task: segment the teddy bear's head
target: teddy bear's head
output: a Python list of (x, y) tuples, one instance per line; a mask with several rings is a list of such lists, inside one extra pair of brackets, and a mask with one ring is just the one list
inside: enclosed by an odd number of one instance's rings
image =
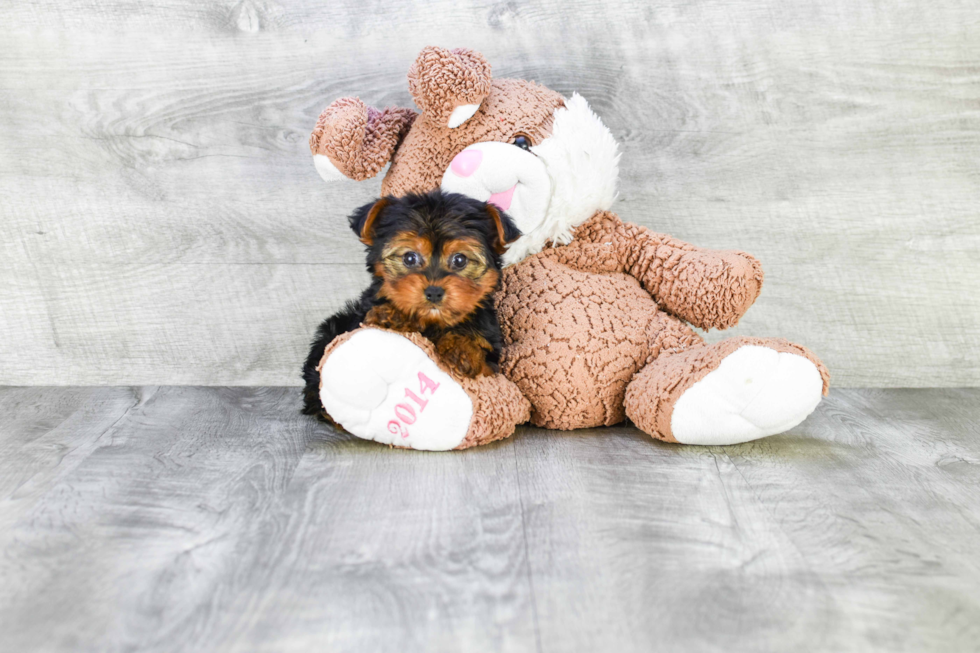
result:
[(618, 145), (608, 129), (577, 93), (569, 99), (532, 81), (492, 78), (490, 66), (481, 54), (468, 50), (426, 47), (419, 55), (408, 74), (410, 92), (421, 113), (402, 108), (373, 109), (354, 97), (337, 100), (322, 113), (309, 142), (319, 173), (327, 180), (350, 178), (357, 180), (373, 177), (390, 161), (381, 192), (394, 195), (442, 189), (496, 204), (511, 216), (523, 235), (504, 253), (504, 263), (515, 263), (550, 243), (569, 243), (575, 227), (613, 203), (618, 175)]

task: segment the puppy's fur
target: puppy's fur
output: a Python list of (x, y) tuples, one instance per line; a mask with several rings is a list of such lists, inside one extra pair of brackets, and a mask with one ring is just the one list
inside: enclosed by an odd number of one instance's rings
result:
[(500, 257), (506, 245), (521, 235), (508, 216), (491, 206), (461, 195), (436, 192), (422, 195), (410, 195), (400, 198), (384, 197), (353, 212), (348, 221), (367, 248), (367, 267), (373, 281), (357, 301), (350, 301), (341, 311), (325, 320), (318, 329), (302, 373), (306, 384), (304, 413), (333, 421), (320, 403), (318, 366), (327, 345), (340, 335), (367, 324), (394, 330), (419, 332), (434, 343), (440, 359), (460, 376), (472, 377), (495, 373), (502, 344), (499, 325), (492, 304), (492, 294), (500, 285)]

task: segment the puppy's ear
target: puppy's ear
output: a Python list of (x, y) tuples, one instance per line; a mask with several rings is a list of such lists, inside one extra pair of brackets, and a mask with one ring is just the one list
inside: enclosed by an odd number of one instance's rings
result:
[(367, 204), (357, 209), (349, 218), (350, 225), (352, 229), (358, 236), (362, 243), (369, 246), (373, 244), (373, 239), (374, 223), (382, 211), (389, 202), (389, 198), (382, 198), (372, 203)]
[(494, 204), (486, 203), (486, 209), (494, 226), (493, 235), (493, 246), (495, 251), (498, 255), (503, 254), (506, 249), (506, 245), (520, 238), (522, 234), (507, 214), (502, 212)]

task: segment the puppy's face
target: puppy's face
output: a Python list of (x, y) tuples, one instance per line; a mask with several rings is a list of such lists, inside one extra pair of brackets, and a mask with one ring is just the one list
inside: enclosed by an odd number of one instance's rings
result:
[(424, 327), (436, 325), (453, 326), (475, 311), (479, 305), (497, 286), (500, 274), (487, 263), (491, 255), (476, 238), (464, 236), (445, 238), (408, 230), (398, 233), (383, 245), (381, 261), (376, 264), (376, 273), (385, 279), (379, 294), (388, 299), (402, 312), (415, 318)]
[(380, 203), (384, 203), (371, 221), (367, 214), (358, 231), (369, 247), (368, 260), (370, 272), (383, 280), (379, 295), (387, 299), (401, 312), (418, 322), (421, 327), (439, 326), (450, 327), (462, 321), (484, 303), (488, 303), (499, 282), (499, 255), (506, 243), (518, 235), (510, 220), (491, 206), (457, 195), (448, 195), (437, 192), (421, 196), (410, 196), (399, 199), (386, 198), (373, 205), (369, 212)]

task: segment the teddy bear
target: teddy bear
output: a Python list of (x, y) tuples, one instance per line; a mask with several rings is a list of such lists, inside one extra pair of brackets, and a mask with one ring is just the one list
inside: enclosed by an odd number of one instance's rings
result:
[(566, 97), (533, 81), (493, 78), (486, 58), (473, 50), (425, 47), (410, 68), (407, 84), (419, 112), (406, 108), (375, 109), (352, 97), (337, 99), (321, 113), (309, 141), (316, 168), (326, 181), (369, 179), (388, 166), (381, 193), (396, 196), (439, 188), (494, 204), (509, 215), (522, 233), (503, 253), (504, 268), (495, 304), (504, 339), (499, 375), (470, 379), (454, 377), (422, 336), (362, 327), (331, 342), (318, 366), (322, 404), (343, 427), (355, 435), (391, 445), (426, 450), (461, 449), (506, 437), (523, 421), (549, 429), (575, 429), (617, 424), (627, 419), (658, 441), (703, 445), (736, 444), (784, 432), (802, 422), (828, 392), (829, 372), (809, 349), (780, 338), (736, 337), (709, 344), (693, 329), (726, 329), (736, 324), (760, 294), (764, 278), (760, 262), (744, 252), (707, 250), (622, 220), (610, 210), (616, 197), (619, 153), (616, 139), (579, 93)]

